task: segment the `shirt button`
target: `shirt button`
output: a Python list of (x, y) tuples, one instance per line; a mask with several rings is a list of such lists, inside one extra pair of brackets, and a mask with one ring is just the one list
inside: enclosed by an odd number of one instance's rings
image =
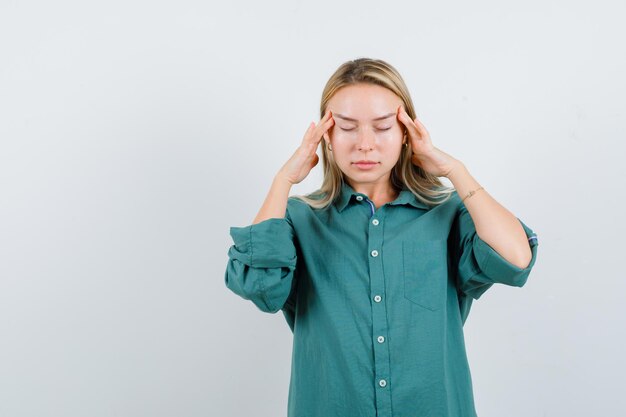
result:
[(363, 199), (364, 198), (360, 195), (357, 195), (356, 198), (358, 201), (362, 201)]
[(375, 303), (376, 302), (380, 302), (382, 298), (380, 295), (376, 295), (374, 298)]
[(372, 250), (371, 255), (374, 257), (378, 256), (378, 251), (376, 250)]
[(374, 225), (378, 225), (379, 224), (379, 220), (377, 219), (373, 219), (372, 222)]
[(377, 340), (378, 340), (379, 343), (383, 343), (385, 339), (383, 336), (378, 336)]
[(382, 379), (379, 381), (379, 385), (382, 387), (385, 387), (387, 383), (386, 384), (386, 380)]

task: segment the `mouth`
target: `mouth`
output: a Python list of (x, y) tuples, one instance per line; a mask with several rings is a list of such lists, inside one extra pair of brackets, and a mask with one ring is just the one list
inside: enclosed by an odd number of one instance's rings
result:
[(378, 163), (374, 161), (358, 161), (354, 163), (352, 163), (360, 169), (367, 170), (367, 169), (371, 169), (377, 165)]

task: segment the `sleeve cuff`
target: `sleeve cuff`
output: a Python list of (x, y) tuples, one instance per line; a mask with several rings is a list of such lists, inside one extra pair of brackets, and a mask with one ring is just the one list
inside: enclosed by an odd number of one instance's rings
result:
[(264, 268), (271, 268), (282, 267), (295, 264), (296, 254), (295, 246), (293, 242), (294, 234), (293, 228), (287, 218), (270, 218), (261, 222), (243, 227), (230, 227), (230, 234), (234, 242), (229, 251), (229, 256), (251, 267)]
[(486, 276), (491, 278), (493, 282), (500, 282), (508, 285), (520, 287), (524, 285), (528, 278), (530, 271), (534, 265), (536, 260), (537, 254), (538, 239), (536, 234), (518, 218), (526, 233), (532, 256), (531, 260), (526, 268), (521, 268), (511, 263), (503, 257), (476, 234), (474, 235), (473, 248), (475, 257), (481, 272)]

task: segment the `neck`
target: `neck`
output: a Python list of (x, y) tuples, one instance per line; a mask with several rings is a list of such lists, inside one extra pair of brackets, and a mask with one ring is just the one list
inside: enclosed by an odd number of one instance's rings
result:
[(395, 200), (398, 196), (400, 192), (393, 187), (390, 182), (386, 183), (360, 183), (349, 181), (348, 184), (357, 192), (364, 194), (368, 196), (370, 200), (375, 201), (391, 201)]

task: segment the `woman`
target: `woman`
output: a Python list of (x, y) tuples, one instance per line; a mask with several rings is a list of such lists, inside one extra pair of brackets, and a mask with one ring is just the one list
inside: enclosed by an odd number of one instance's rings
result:
[[(310, 124), (298, 149), (277, 173), (263, 205), (251, 225), (229, 229), (235, 244), (229, 248), (225, 282), (228, 288), (267, 313), (282, 311), (294, 335), (288, 410), (289, 417), (434, 416), (476, 417), (471, 378), (464, 344), (463, 327), (472, 303), (495, 283), (523, 287), (536, 260), (537, 237), (530, 228), (501, 205), (474, 179), (461, 161), (435, 147), (425, 126), (416, 117), (407, 87), (397, 71), (385, 61), (362, 58), (342, 64), (329, 80), (323, 92), (319, 124)], [(301, 182), (319, 161), (316, 151), (321, 142), (324, 177), (320, 189), (306, 196), (288, 196), (292, 185)], [(444, 187), (438, 177), (447, 177), (455, 187)]]

